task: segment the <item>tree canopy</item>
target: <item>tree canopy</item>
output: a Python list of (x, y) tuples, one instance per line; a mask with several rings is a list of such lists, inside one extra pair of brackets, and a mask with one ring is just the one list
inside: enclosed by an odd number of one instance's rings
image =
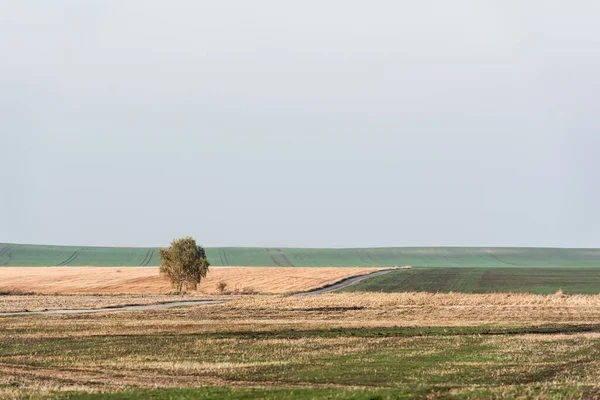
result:
[(189, 237), (172, 240), (170, 247), (166, 249), (160, 249), (159, 256), (161, 262), (160, 269), (160, 274), (168, 279), (177, 293), (181, 293), (184, 287), (187, 290), (195, 290), (200, 282), (206, 275), (208, 271), (209, 263), (206, 257), (205, 251), (202, 247), (197, 245), (195, 240)]

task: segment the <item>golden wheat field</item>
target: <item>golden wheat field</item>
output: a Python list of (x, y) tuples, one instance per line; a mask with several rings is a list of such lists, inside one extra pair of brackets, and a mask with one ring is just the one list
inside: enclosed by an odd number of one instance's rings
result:
[[(159, 276), (158, 267), (2, 267), (0, 271), (0, 291), (18, 291), (45, 294), (168, 294), (171, 290), (169, 283)], [(304, 291), (321, 287), (348, 277), (374, 272), (382, 268), (298, 268), (262, 267), (211, 267), (207, 277), (203, 279), (196, 292), (200, 294), (219, 294), (218, 284), (222, 282), (226, 284), (226, 291), (247, 291), (263, 293), (282, 293)]]

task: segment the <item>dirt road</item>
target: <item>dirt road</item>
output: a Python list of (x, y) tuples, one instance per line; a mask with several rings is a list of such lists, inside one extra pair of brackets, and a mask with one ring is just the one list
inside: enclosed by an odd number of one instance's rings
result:
[[(118, 311), (136, 311), (165, 309), (177, 307), (223, 303), (219, 300), (195, 300), (193, 301), (184, 301), (168, 302), (156, 304), (134, 305), (111, 307), (72, 309), (57, 309), (37, 311), (0, 312), (0, 316), (31, 315), (58, 314), (81, 314), (105, 312)], [(295, 296), (314, 296), (332, 292), (355, 285), (367, 279), (389, 273), (392, 269), (380, 270), (362, 275), (356, 276), (352, 276), (339, 280), (336, 282), (319, 288), (296, 294)], [(355, 273), (359, 271), (352, 271)]]
[(116, 311), (136, 311), (149, 310), (166, 309), (176, 307), (199, 305), (214, 304), (222, 303), (224, 301), (216, 300), (200, 300), (198, 301), (182, 301), (156, 304), (142, 305), (133, 305), (117, 307), (109, 307), (89, 309), (62, 309), (38, 311), (29, 312), (25, 311), (21, 312), (10, 312), (0, 313), (0, 316), (27, 315), (54, 314), (81, 314)]
[(346, 278), (333, 284), (320, 288), (301, 293), (296, 294), (295, 296), (313, 296), (332, 292), (352, 286), (353, 286), (367, 279), (377, 276), (383, 275), (388, 273), (392, 271), (392, 268), (387, 270), (382, 270), (363, 275), (352, 277)]

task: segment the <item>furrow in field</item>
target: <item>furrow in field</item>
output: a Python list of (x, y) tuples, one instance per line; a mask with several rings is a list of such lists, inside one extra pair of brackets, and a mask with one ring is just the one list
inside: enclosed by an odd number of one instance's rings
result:
[(283, 259), (285, 263), (286, 263), (290, 266), (294, 267), (295, 265), (292, 263), (281, 249), (277, 249), (278, 252), (281, 259)]
[(13, 246), (4, 246), (0, 251), (0, 257), (4, 256), (4, 254), (8, 252), (8, 250)]
[(365, 251), (365, 254), (369, 259), (370, 260), (374, 263), (376, 263), (376, 260), (372, 257), (368, 251)]
[(146, 262), (146, 266), (148, 266), (152, 260), (156, 252), (156, 249), (152, 249), (152, 252), (149, 258), (147, 264)]
[(141, 263), (140, 262), (140, 266), (148, 266), (149, 262), (151, 261), (152, 257), (154, 254), (155, 249), (149, 249), (145, 256), (145, 257)]
[(150, 253), (150, 250), (148, 250), (145, 255), (143, 259), (140, 263), (139, 266), (144, 266), (145, 262), (146, 264), (146, 260), (147, 260)]
[(367, 262), (363, 256), (364, 250), (357, 250), (356, 253), (362, 264), (367, 265), (371, 264)]
[(224, 266), (230, 266), (229, 262), (227, 258), (226, 253), (224, 248), (221, 249), (221, 250), (223, 254), (223, 258), (225, 262)]
[(221, 248), (219, 248), (218, 251), (219, 257), (221, 264), (219, 265), (224, 266), (225, 266), (225, 262), (222, 255)]
[(485, 253), (490, 257), (499, 262), (503, 264), (507, 264), (515, 266), (519, 266), (518, 264), (512, 263), (501, 259), (490, 250), (485, 250)]
[(80, 255), (81, 251), (85, 249), (86, 248), (81, 248), (77, 250), (70, 256), (70, 257), (60, 263), (59, 263), (55, 266), (66, 266), (70, 263), (72, 262)]
[(8, 245), (9, 246), (5, 246), (0, 252), (0, 257), (7, 255), (14, 246)]
[(450, 264), (454, 264), (459, 265), (461, 264), (453, 259), (453, 258), (449, 253), (447, 249), (444, 249), (443, 252), (443, 256)]
[(10, 259), (10, 251), (14, 246), (9, 245), (4, 247), (0, 251), (0, 260), (5, 257), (6, 257), (6, 260), (2, 261), (0, 261), (0, 265), (6, 265)]
[(273, 261), (277, 266), (283, 267), (286, 265), (284, 265), (271, 253), (270, 249), (266, 248), (265, 249), (265, 250)]

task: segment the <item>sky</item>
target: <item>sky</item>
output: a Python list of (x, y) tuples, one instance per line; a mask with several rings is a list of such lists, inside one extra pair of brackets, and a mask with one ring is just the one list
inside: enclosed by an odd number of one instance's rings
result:
[(204, 0), (0, 1), (0, 242), (78, 245), (163, 246), (175, 238), (190, 235), (205, 246), (356, 247), (395, 246), (533, 246), (600, 247), (600, 23), (600, 1), (504, 1)]

